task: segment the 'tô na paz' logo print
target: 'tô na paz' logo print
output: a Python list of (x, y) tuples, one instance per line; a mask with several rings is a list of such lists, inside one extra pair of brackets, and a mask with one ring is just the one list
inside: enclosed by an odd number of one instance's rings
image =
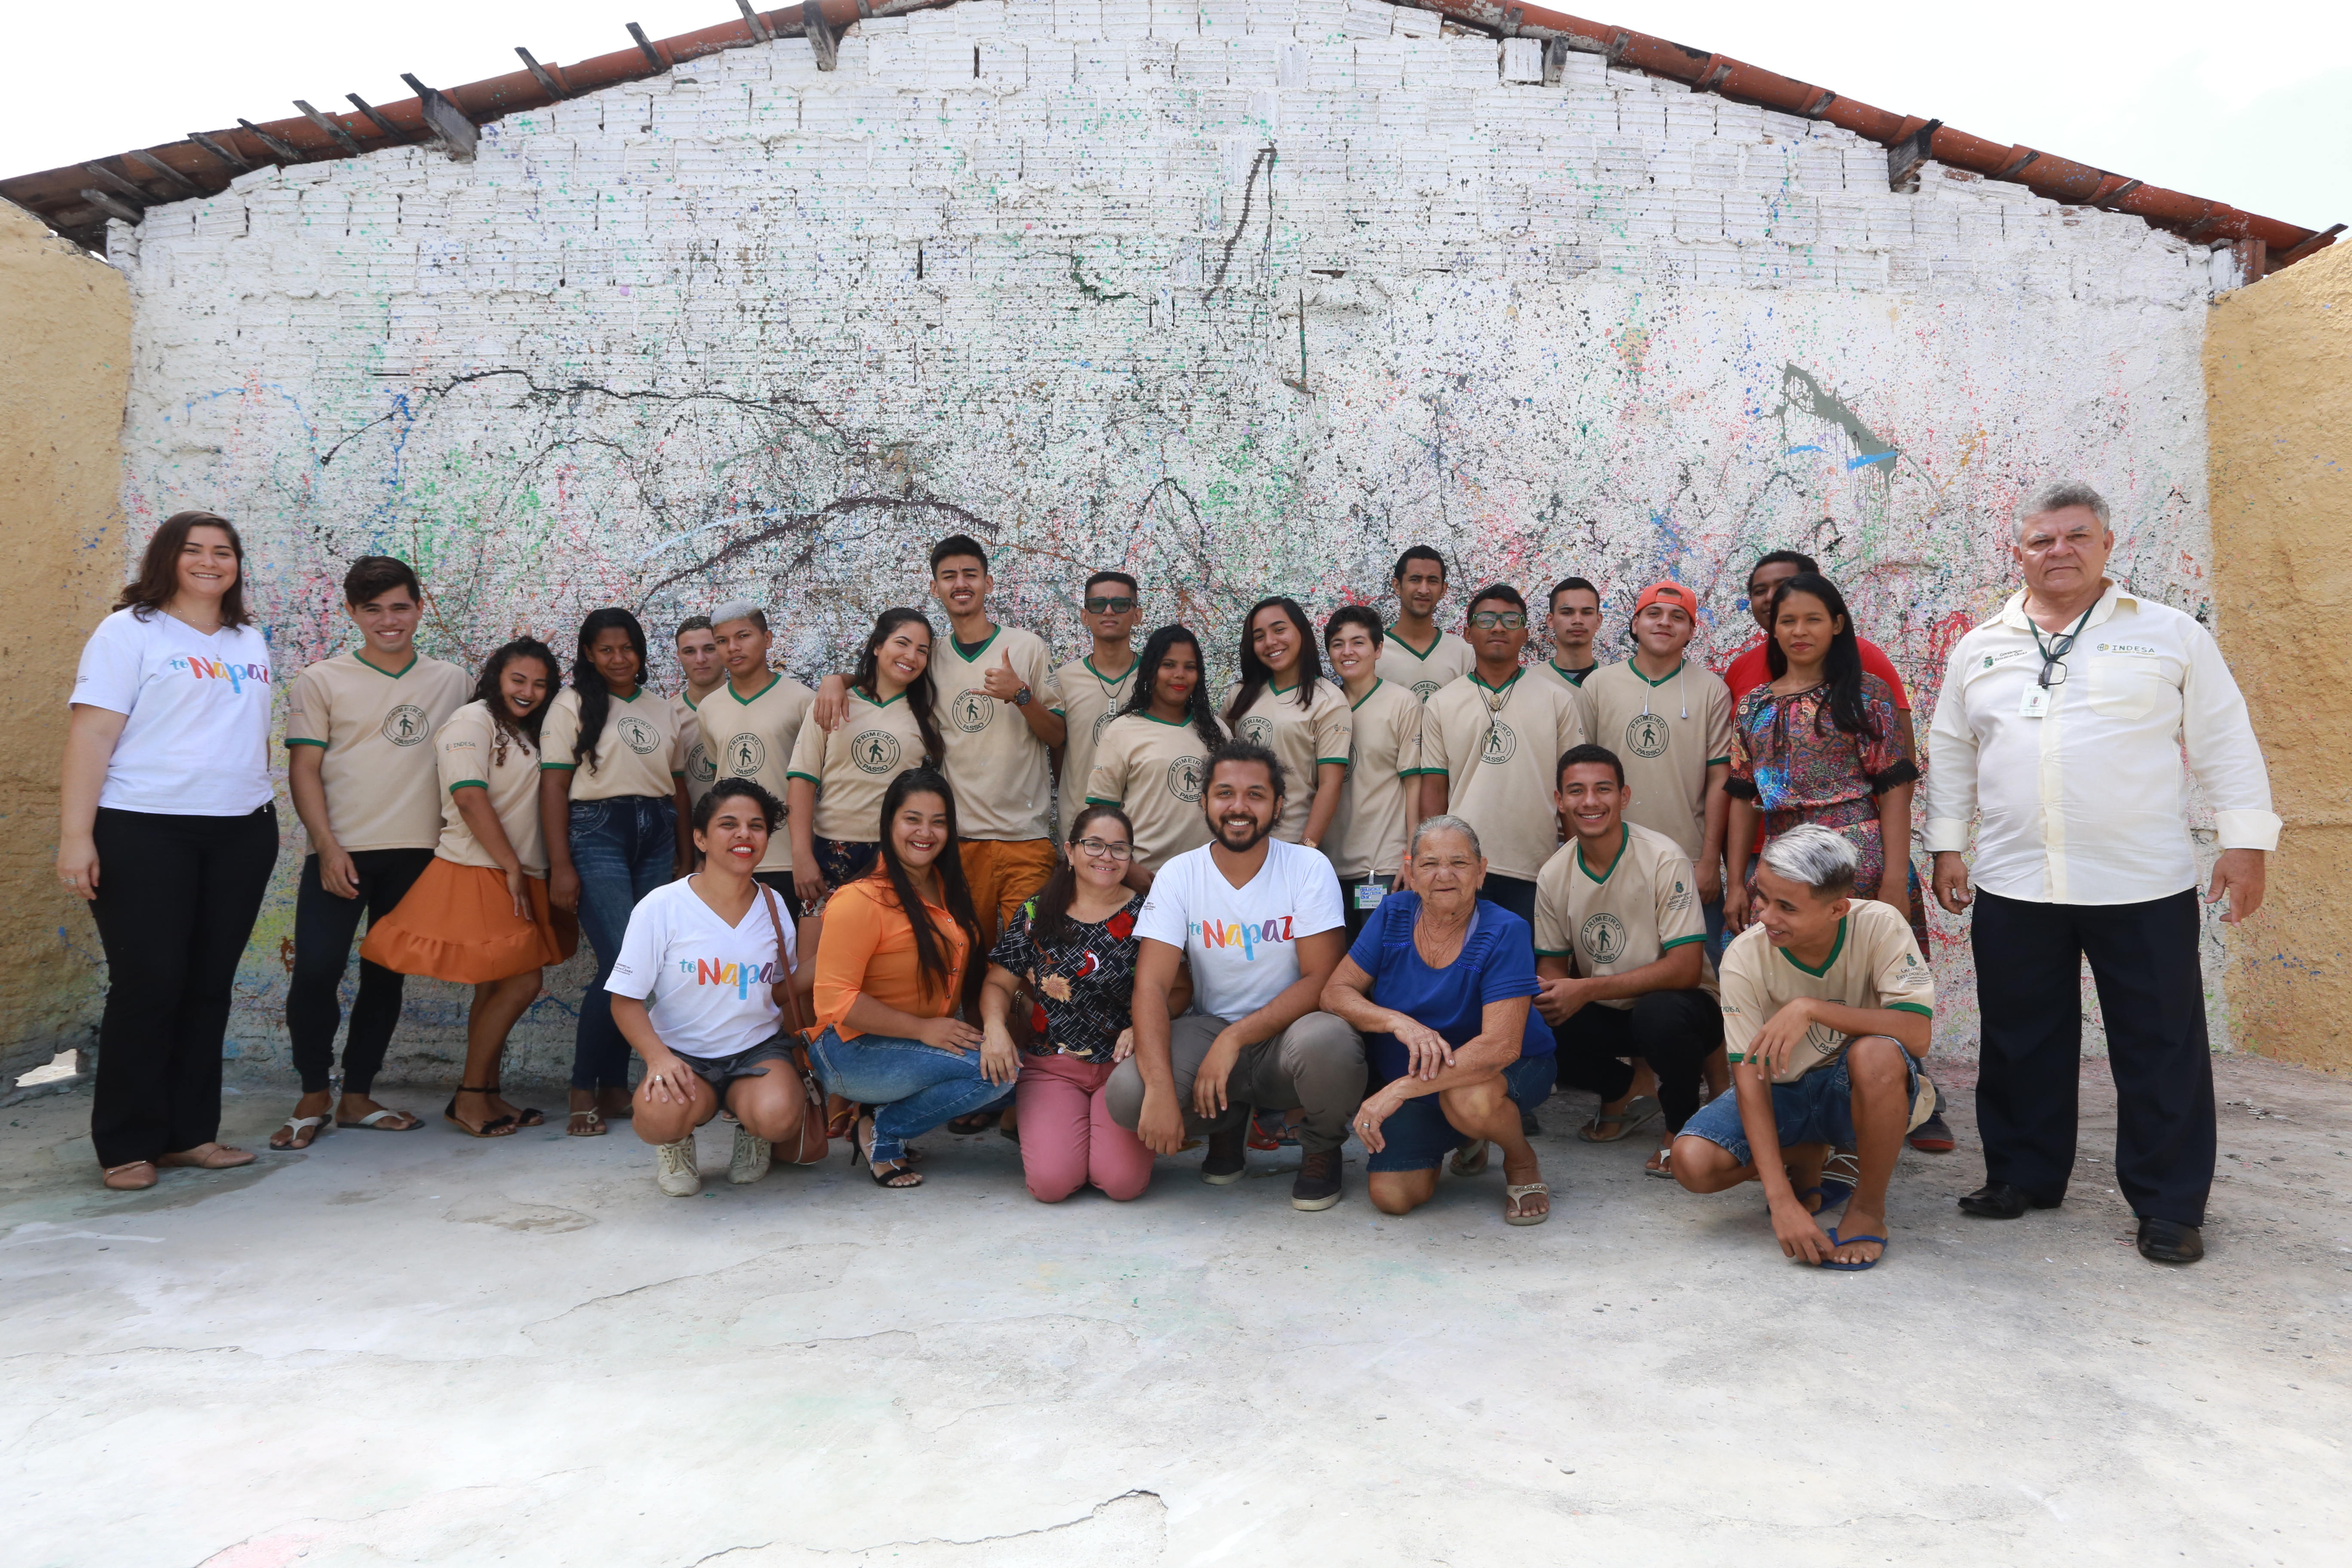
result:
[(1204, 757), (1188, 755), (1173, 759), (1168, 766), (1167, 785), (1170, 792), (1178, 798), (1190, 803), (1197, 803), (1202, 795)]
[(1630, 719), (1625, 731), (1625, 744), (1633, 754), (1646, 759), (1655, 758), (1664, 753), (1671, 740), (1670, 726), (1664, 717), (1655, 714), (1641, 714)]
[(1497, 720), (1491, 724), (1485, 740), (1483, 760), (1486, 764), (1496, 765), (1507, 763), (1516, 752), (1516, 736), (1511, 728)]
[(735, 734), (726, 742), (725, 752), (730, 777), (755, 777), (764, 765), (765, 753), (763, 742), (756, 733), (747, 731)]
[(649, 723), (632, 715), (624, 715), (617, 726), (617, 732), (633, 752), (640, 755), (649, 755), (660, 747), (659, 732)]
[(1613, 913), (1603, 911), (1590, 916), (1583, 923), (1579, 934), (1580, 944), (1597, 965), (1613, 963), (1625, 952), (1628, 940), (1626, 931), (1621, 920)]
[(996, 706), (994, 699), (981, 691), (966, 689), (958, 694), (951, 705), (951, 717), (958, 729), (966, 733), (977, 733), (988, 727), (993, 717)]
[(415, 704), (402, 703), (390, 710), (382, 723), (381, 732), (385, 739), (397, 746), (405, 747), (420, 743), (427, 738), (430, 727), (425, 711)]
[(858, 733), (850, 742), (850, 756), (856, 766), (864, 773), (877, 775), (887, 773), (896, 767), (901, 755), (899, 738), (887, 731), (870, 730)]

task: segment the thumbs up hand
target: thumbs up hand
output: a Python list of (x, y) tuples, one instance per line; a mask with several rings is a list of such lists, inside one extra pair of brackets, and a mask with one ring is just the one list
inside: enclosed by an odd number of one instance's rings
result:
[(988, 695), (1000, 700), (1013, 701), (1027, 686), (1015, 672), (1010, 663), (1009, 649), (1001, 656), (1000, 665), (986, 671), (983, 679), (983, 689)]

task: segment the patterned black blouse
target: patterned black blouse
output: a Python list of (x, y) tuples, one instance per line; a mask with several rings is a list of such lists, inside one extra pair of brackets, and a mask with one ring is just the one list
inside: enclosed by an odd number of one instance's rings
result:
[(1118, 1035), (1129, 1026), (1131, 997), (1139, 943), (1133, 928), (1143, 900), (1139, 893), (1105, 921), (1091, 924), (1071, 919), (1067, 937), (1049, 950), (1032, 936), (1031, 923), (1036, 910), (1035, 898), (1025, 902), (1006, 928), (990, 955), (990, 962), (1024, 979), (1033, 997), (1029, 1054), (1044, 1056), (1064, 1054), (1089, 1062), (1107, 1063), (1112, 1059)]

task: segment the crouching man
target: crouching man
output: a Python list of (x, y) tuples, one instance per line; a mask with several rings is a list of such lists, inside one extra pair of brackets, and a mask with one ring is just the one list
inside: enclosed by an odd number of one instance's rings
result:
[[(1764, 1187), (1774, 1234), (1785, 1256), (1827, 1268), (1856, 1272), (1872, 1268), (1885, 1254), (1885, 1191), (1904, 1138), (1934, 1110), (1934, 1092), (1917, 1068), (1930, 1046), (1933, 980), (1902, 913), (1884, 903), (1853, 898), (1858, 856), (1842, 834), (1804, 824), (1770, 841), (1756, 871), (1756, 921), (1727, 946), (1721, 968), (1722, 1016), (1736, 1093), (1718, 1097), (1692, 1117), (1673, 1146), (1672, 1173), (1693, 1193), (1717, 1193), (1756, 1178)], [(1822, 1191), (1821, 1167), (1833, 1146), (1858, 1150), (1859, 1181), (1850, 1195)], [(1843, 1201), (1841, 1223), (1825, 1233), (1815, 1215)]]

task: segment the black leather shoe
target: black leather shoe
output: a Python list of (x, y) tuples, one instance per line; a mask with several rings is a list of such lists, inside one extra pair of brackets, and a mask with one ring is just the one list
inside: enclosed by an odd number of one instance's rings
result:
[(2047, 1200), (2035, 1196), (2020, 1187), (2006, 1183), (1990, 1182), (1978, 1190), (1957, 1200), (1963, 1212), (1974, 1216), (1999, 1219), (2013, 1219), (2021, 1215), (2030, 1208), (2045, 1209), (2059, 1206), (2060, 1200)]
[(1245, 1118), (1243, 1125), (1228, 1131), (1213, 1132), (1208, 1138), (1207, 1151), (1201, 1168), (1202, 1179), (1211, 1184), (1229, 1184), (1240, 1181), (1245, 1173), (1247, 1125)]
[(2137, 1249), (2144, 1258), (2158, 1263), (2184, 1264), (2200, 1260), (2204, 1254), (2200, 1228), (2168, 1220), (2144, 1217), (2139, 1220), (2137, 1242)]

